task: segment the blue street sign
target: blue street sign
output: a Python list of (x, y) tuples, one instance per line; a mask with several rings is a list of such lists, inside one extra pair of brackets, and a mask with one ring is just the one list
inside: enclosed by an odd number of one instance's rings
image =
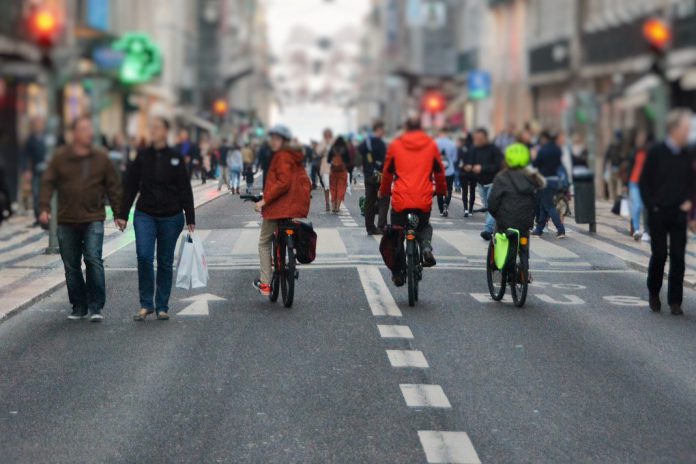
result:
[(469, 99), (474, 100), (481, 100), (489, 97), (491, 93), (492, 82), (490, 73), (483, 71), (471, 71), (468, 75), (468, 91)]
[(87, 24), (94, 29), (105, 31), (109, 29), (109, 20), (110, 0), (89, 0), (87, 7)]

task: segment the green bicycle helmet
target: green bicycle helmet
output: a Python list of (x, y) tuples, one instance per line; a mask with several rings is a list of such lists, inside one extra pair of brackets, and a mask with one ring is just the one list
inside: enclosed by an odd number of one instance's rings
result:
[(530, 164), (531, 156), (528, 147), (521, 143), (514, 143), (505, 149), (505, 161), (509, 168), (514, 169), (519, 169), (524, 168)]

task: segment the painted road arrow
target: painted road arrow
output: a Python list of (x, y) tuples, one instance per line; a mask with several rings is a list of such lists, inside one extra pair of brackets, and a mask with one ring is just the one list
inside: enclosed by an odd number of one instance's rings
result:
[(226, 301), (225, 299), (208, 293), (206, 294), (202, 294), (180, 300), (187, 302), (192, 302), (187, 307), (177, 314), (181, 316), (209, 316), (209, 311), (208, 302), (213, 301)]

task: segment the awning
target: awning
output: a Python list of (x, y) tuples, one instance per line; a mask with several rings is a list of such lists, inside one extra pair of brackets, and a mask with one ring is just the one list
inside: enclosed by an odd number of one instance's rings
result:
[(660, 78), (653, 74), (649, 74), (640, 78), (630, 85), (626, 87), (619, 102), (620, 109), (627, 109), (627, 110), (640, 108), (650, 103), (650, 92), (660, 84)]
[(186, 122), (199, 128), (207, 131), (212, 134), (216, 134), (218, 130), (217, 126), (209, 121), (196, 115), (182, 109), (178, 109), (175, 113), (176, 116)]
[(696, 90), (696, 67), (688, 70), (682, 75), (680, 83), (682, 89), (687, 91), (691, 91)]

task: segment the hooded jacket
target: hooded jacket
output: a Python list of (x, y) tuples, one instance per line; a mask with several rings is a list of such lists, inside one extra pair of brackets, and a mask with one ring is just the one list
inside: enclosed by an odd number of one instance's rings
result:
[(435, 141), (422, 131), (410, 131), (393, 141), (389, 148), (384, 167), (384, 173), (380, 189), (380, 194), (385, 197), (392, 193), (392, 207), (397, 213), (412, 209), (424, 212), (430, 212), (432, 208), (433, 186), (433, 175), (435, 182), (435, 193), (439, 195), (445, 195), (447, 190), (446, 178), (439, 151)]
[(272, 155), (266, 176), (266, 181), (263, 193), (265, 204), (262, 211), (263, 218), (267, 220), (273, 220), (295, 218), (306, 218), (309, 214), (311, 183), (303, 165), (304, 155), (302, 147), (286, 145)]
[(536, 191), (546, 186), (546, 181), (536, 170), (529, 168), (523, 169), (506, 169), (502, 171), (495, 177), (488, 201), (489, 211), (496, 221), (498, 230), (505, 230), (509, 228), (517, 229), (522, 233), (527, 233), (534, 224), (535, 196)]

